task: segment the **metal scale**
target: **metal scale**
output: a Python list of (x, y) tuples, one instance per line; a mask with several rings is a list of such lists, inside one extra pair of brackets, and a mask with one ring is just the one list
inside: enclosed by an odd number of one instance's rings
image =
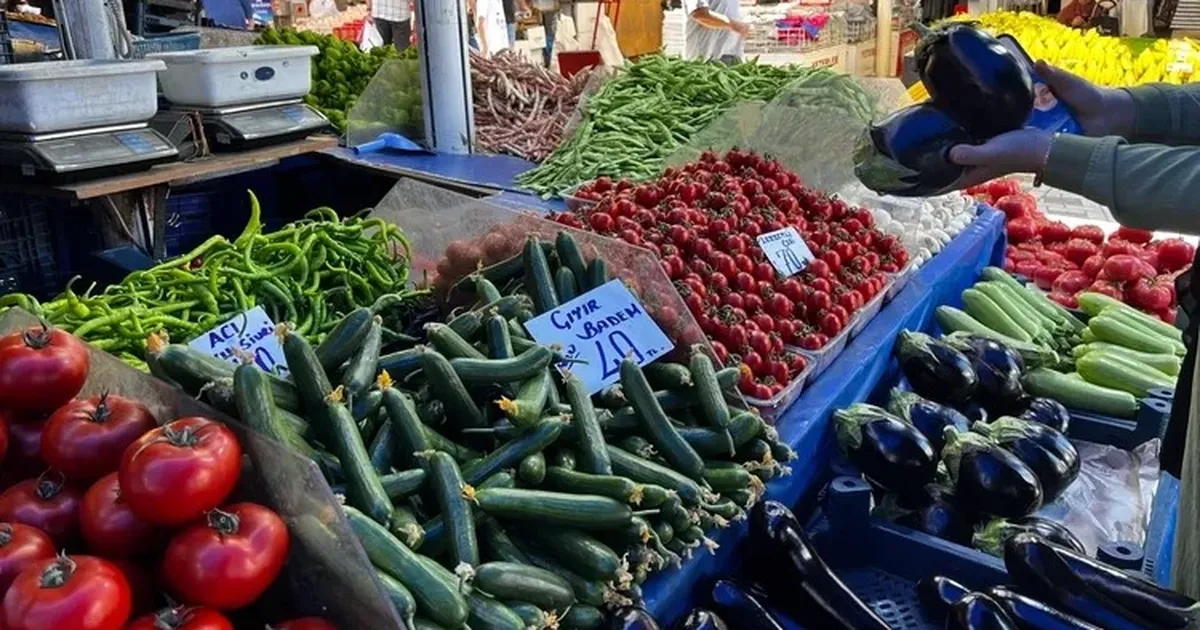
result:
[(41, 134), (0, 133), (0, 170), (17, 176), (16, 180), (46, 183), (63, 183), (129, 173), (147, 169), (156, 164), (175, 160), (179, 153), (175, 146), (145, 123), (128, 124)]
[(326, 117), (299, 99), (289, 99), (268, 102), (211, 108), (166, 104), (151, 121), (151, 127), (165, 136), (181, 150), (185, 159), (205, 152), (202, 145), (213, 151), (240, 151), (298, 140), (325, 129), (331, 124)]

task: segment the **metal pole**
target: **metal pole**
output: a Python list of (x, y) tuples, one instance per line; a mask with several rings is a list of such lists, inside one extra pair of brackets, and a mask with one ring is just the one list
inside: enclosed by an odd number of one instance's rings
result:
[(876, 14), (877, 18), (875, 72), (877, 77), (895, 76), (897, 60), (891, 46), (893, 29), (892, 16), (892, 0), (876, 0)]
[(424, 114), (426, 141), (439, 153), (470, 154), (474, 136), (473, 104), (471, 90), (468, 39), (466, 24), (467, 14), (465, 0), (417, 0), (415, 19)]

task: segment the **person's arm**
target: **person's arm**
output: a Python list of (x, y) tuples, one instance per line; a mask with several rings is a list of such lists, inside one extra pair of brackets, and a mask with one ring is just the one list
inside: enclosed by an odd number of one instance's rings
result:
[(1057, 20), (1061, 23), (1067, 26), (1075, 26), (1074, 22), (1076, 18), (1081, 17), (1080, 7), (1084, 0), (1075, 0), (1070, 4), (1064, 8), (1057, 14)]
[(696, 8), (690, 12), (690, 18), (699, 24), (707, 28), (723, 30), (733, 30), (744, 38), (748, 33), (748, 26), (744, 23), (736, 20), (732, 20), (726, 16), (720, 13), (711, 10), (706, 2), (698, 2)]
[(1132, 97), (1133, 113), (1132, 128), (1123, 136), (1131, 142), (1165, 144), (1175, 146), (1200, 144), (1200, 84), (1173, 85), (1163, 84), (1151, 84), (1123, 90)]

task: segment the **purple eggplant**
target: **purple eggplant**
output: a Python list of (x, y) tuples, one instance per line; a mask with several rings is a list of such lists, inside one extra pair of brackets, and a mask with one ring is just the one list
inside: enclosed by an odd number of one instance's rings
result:
[(974, 432), (959, 433), (948, 427), (946, 431), (946, 446), (943, 450), (942, 459), (950, 478), (957, 505), (973, 514), (987, 514), (1008, 518), (1017, 518), (1033, 513), (1042, 503), (1042, 489), (1036, 475), (1025, 463), (989, 439)]
[(989, 588), (984, 592), (1000, 605), (1021, 630), (1102, 630), (1083, 620), (1058, 610), (1044, 603), (1017, 592), (1010, 587), (997, 585)]
[(1005, 567), (1016, 587), (1031, 597), (1107, 630), (1182, 630), (1200, 627), (1200, 603), (1193, 599), (1050, 542), (1037, 534), (1021, 533), (1007, 540), (1004, 556)]
[(956, 581), (945, 576), (931, 575), (919, 580), (917, 587), (917, 594), (923, 609), (932, 616), (939, 620), (944, 619), (949, 613), (952, 606), (972, 592), (972, 591)]
[(990, 423), (980, 423), (973, 425), (972, 430), (990, 438), (1030, 467), (1037, 476), (1042, 488), (1044, 504), (1052, 502), (1077, 478), (1081, 465), (1078, 453), (1073, 444), (1060, 432), (1045, 425), (1010, 417), (1002, 417)]
[(767, 501), (754, 506), (751, 515), (751, 539), (761, 545), (760, 554), (774, 559), (773, 570), (762, 572), (761, 578), (773, 604), (803, 622), (811, 610), (810, 604), (827, 615), (830, 623), (819, 626), (828, 630), (890, 630), (889, 626), (840, 580), (820, 557), (792, 512), (782, 504), (775, 501)]
[(963, 332), (959, 332), (944, 336), (942, 340), (969, 356), (983, 360), (995, 366), (1003, 368), (1008, 365), (1015, 365), (1019, 372), (1024, 372), (1025, 368), (1024, 360), (1020, 354), (1007, 346), (993, 339), (979, 335)]
[(738, 620), (737, 628), (748, 630), (783, 630), (782, 625), (766, 608), (760, 595), (735, 583), (725, 580), (719, 580), (714, 584), (711, 595), (714, 605), (729, 618)]
[(873, 515), (906, 527), (937, 537), (964, 545), (969, 545), (974, 532), (972, 520), (954, 505), (953, 496), (944, 486), (929, 484), (921, 493), (906, 497), (895, 495), (887, 495), (873, 512)]
[(835, 434), (839, 446), (851, 462), (871, 480), (882, 488), (905, 495), (918, 492), (935, 478), (937, 456), (929, 440), (914, 426), (898, 418), (882, 408), (864, 403), (857, 403), (834, 413)]
[(986, 423), (993, 417), (987, 408), (982, 402), (976, 401), (971, 401), (959, 407), (960, 412), (966, 417), (971, 425), (982, 422)]
[(608, 630), (659, 630), (659, 626), (649, 612), (641, 608), (629, 606), (621, 608), (611, 613), (608, 619)]
[(1069, 530), (1059, 523), (1035, 516), (1027, 516), (1014, 520), (994, 519), (987, 523), (975, 533), (970, 544), (975, 548), (998, 557), (1002, 557), (1006, 541), (1016, 534), (1026, 532), (1038, 534), (1055, 544), (1068, 548), (1078, 553), (1086, 555), (1086, 550), (1081, 541)]
[(853, 154), (855, 176), (867, 187), (879, 193), (903, 196), (930, 196), (951, 188), (964, 173), (965, 168), (949, 160), (949, 150), (956, 145), (974, 143), (973, 138), (960, 124), (936, 106), (925, 103), (904, 108), (867, 127), (857, 142)]
[(979, 380), (968, 357), (951, 346), (922, 333), (903, 330), (898, 337), (896, 352), (902, 372), (916, 393), (927, 399), (954, 406), (966, 403), (975, 395)]
[(924, 398), (915, 393), (895, 388), (890, 392), (887, 410), (914, 425), (931, 443), (936, 453), (940, 453), (944, 444), (943, 427), (950, 426), (963, 433), (969, 429), (969, 423), (966, 417), (955, 409)]
[(1020, 630), (1016, 624), (999, 604), (983, 593), (971, 593), (961, 599), (952, 606), (946, 622), (946, 630)]
[(678, 630), (729, 630), (729, 626), (714, 612), (701, 608), (697, 608), (692, 610), (679, 627)]
[(1045, 425), (1066, 435), (1069, 427), (1070, 414), (1064, 405), (1053, 399), (1041, 397), (1035, 397), (1030, 400), (1021, 415), (1021, 419)]

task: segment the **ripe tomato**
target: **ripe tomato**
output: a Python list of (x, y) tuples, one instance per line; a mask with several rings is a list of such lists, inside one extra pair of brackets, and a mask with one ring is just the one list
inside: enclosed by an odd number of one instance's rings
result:
[(0, 338), (0, 397), (5, 407), (20, 413), (49, 412), (70, 401), (82, 388), (88, 373), (90, 359), (86, 345), (65, 331), (43, 327), (18, 331)]
[(215, 609), (184, 606), (162, 608), (156, 612), (143, 615), (130, 623), (124, 630), (234, 630), (232, 623), (223, 615)]
[(68, 556), (63, 555), (36, 563), (20, 574), (12, 584), (3, 600), (4, 626), (7, 630), (40, 630), (51, 628), (78, 630), (121, 630), (129, 617), (132, 604), (129, 584), (119, 568), (106, 560), (86, 555)]
[(810, 294), (806, 301), (806, 305), (810, 312), (815, 311), (821, 311), (829, 308), (832, 304), (832, 299), (828, 292), (818, 290)]
[(767, 309), (769, 313), (775, 317), (783, 319), (790, 318), (793, 312), (793, 306), (792, 302), (787, 296), (780, 294), (773, 294), (768, 302)]
[(43, 531), (60, 547), (73, 543), (78, 536), (80, 495), (78, 491), (66, 485), (64, 479), (51, 470), (39, 477), (19, 482), (0, 494), (0, 521), (21, 523), (35, 527)]
[(275, 512), (254, 503), (237, 503), (209, 511), (204, 522), (198, 522), (186, 528), (173, 538), (163, 556), (163, 574), (170, 587), (187, 602), (225, 610), (238, 609), (255, 601), (271, 584), (279, 574), (288, 553), (289, 539), (286, 525)]
[(762, 356), (769, 356), (772, 350), (770, 337), (766, 332), (760, 331), (755, 331), (749, 335), (749, 345), (752, 350)]
[(1195, 251), (1192, 245), (1178, 238), (1164, 239), (1157, 247), (1159, 265), (1158, 272), (1176, 271), (1183, 268), (1192, 262)]
[(101, 478), (84, 494), (80, 510), (80, 527), (90, 552), (106, 558), (122, 558), (155, 550), (157, 533), (154, 527), (137, 517), (121, 498), (117, 472), (113, 472)]
[(834, 337), (840, 333), (844, 326), (844, 322), (835, 314), (831, 312), (826, 312), (820, 319), (819, 323), (822, 333), (830, 337)]
[(308, 617), (278, 623), (268, 626), (268, 630), (338, 630), (336, 626), (323, 619), (314, 617)]
[(170, 526), (181, 525), (199, 517), (225, 500), (235, 487), (241, 472), (241, 449), (234, 434), (221, 423), (202, 417), (185, 417), (150, 431), (126, 448), (119, 469), (119, 483), (124, 499), (135, 514), (151, 524)]
[(748, 342), (748, 334), (744, 326), (740, 324), (734, 324), (729, 326), (724, 339), (724, 343), (735, 352), (740, 353)]
[(90, 482), (117, 469), (124, 449), (136, 439), (157, 425), (149, 410), (139, 403), (121, 396), (104, 394), (86, 399), (72, 401), (54, 412), (44, 427), (41, 442), (42, 456), (48, 464), (73, 480)]
[(42, 530), (20, 523), (0, 523), (0, 598), (2, 598), (18, 575), (33, 563), (54, 558), (56, 554), (54, 543)]

